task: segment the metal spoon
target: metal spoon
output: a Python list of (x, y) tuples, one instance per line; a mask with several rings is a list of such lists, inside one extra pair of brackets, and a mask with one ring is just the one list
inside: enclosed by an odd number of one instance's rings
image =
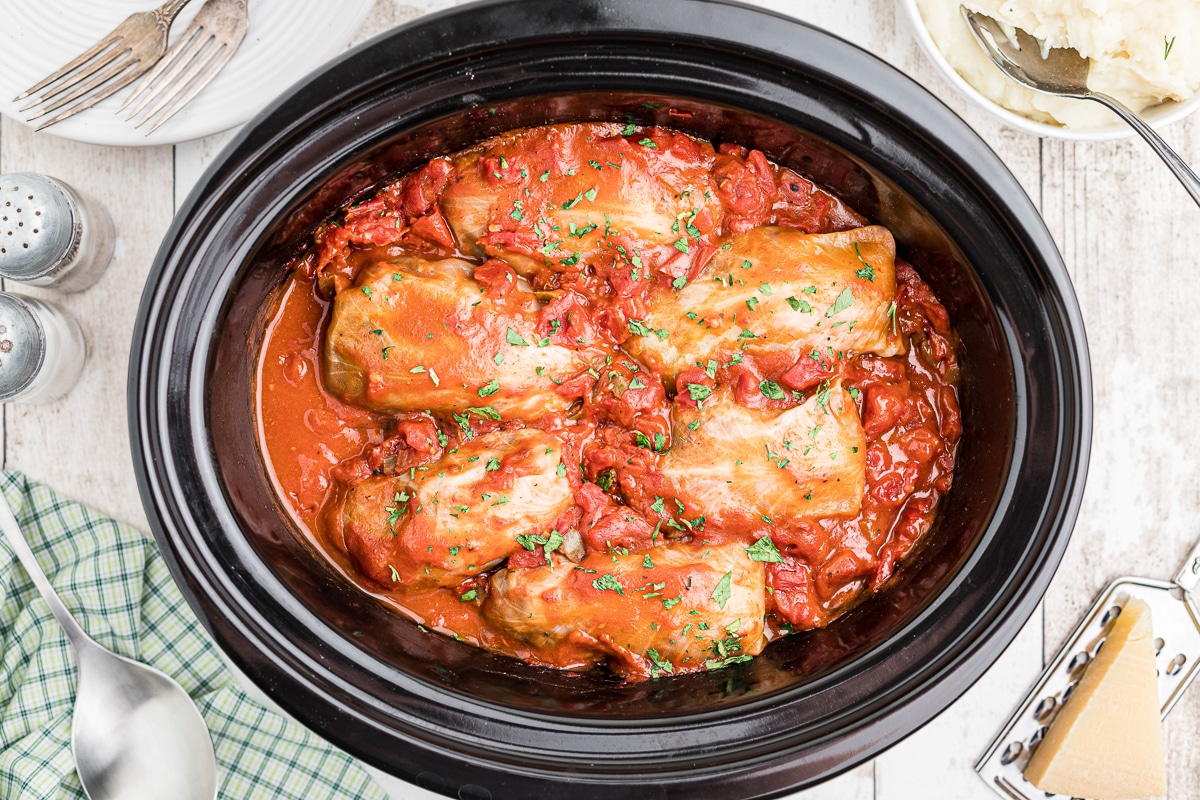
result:
[(66, 609), (37, 562), (5, 498), (0, 493), (0, 528), (76, 650), (79, 677), (73, 719), (72, 748), (82, 785), (90, 800), (214, 800), (216, 793), (216, 762), (208, 730), (194, 703), (180, 685), (160, 671), (108, 651), (86, 635)]
[(1044, 43), (1021, 29), (1013, 29), (1014, 35), (1010, 38), (1008, 30), (993, 18), (959, 7), (975, 38), (995, 65), (1012, 79), (1033, 90), (1063, 97), (1094, 100), (1107, 106), (1134, 128), (1151, 146), (1173, 172), (1200, 206), (1200, 179), (1165, 141), (1133, 112), (1116, 99), (1087, 87), (1090, 62), (1073, 49), (1059, 48), (1047, 49)]

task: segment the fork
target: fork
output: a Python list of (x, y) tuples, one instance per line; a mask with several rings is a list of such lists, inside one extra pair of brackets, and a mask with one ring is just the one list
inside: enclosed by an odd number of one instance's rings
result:
[(170, 27), (181, 10), (191, 0), (168, 0), (157, 9), (133, 14), (92, 47), (15, 98), (19, 101), (46, 89), (51, 89), (20, 109), (22, 113), (42, 105), (40, 110), (26, 118), (31, 121), (65, 108), (55, 116), (36, 127), (41, 130), (95, 105), (135, 80), (157, 62), (166, 51)]
[(135, 129), (158, 117), (146, 135), (150, 134), (170, 118), (206, 86), (222, 69), (238, 49), (248, 30), (248, 0), (207, 0), (190, 25), (157, 65), (145, 75), (123, 103), (118, 113), (136, 102), (126, 119), (132, 119), (149, 105), (143, 116), (135, 124)]

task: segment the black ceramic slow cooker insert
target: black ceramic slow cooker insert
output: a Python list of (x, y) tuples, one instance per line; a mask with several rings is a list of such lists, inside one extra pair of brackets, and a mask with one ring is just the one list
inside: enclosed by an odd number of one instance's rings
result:
[[(1063, 264), (1043, 223), (1016, 180), (970, 128), (921, 87), (863, 50), (804, 24), (751, 8), (708, 0), (523, 0), (468, 5), (388, 32), (305, 78), (245, 128), (200, 181), (165, 238), (143, 298), (130, 371), (130, 426), (141, 491), (154, 532), (191, 605), (232, 660), (291, 714), (358, 757), (427, 788), (468, 798), (766, 797), (816, 783), (871, 757), (943, 711), (1001, 654), (1036, 607), (1060, 559), (1078, 510), (1090, 438), (1090, 381), (1083, 327)], [(758, 149), (834, 191), (863, 214), (893, 230), (903, 254), (942, 298), (961, 339), (963, 434), (954, 481), (925, 546), (888, 590), (825, 629), (787, 637), (750, 662), (722, 670), (634, 684), (539, 669), (416, 629), (342, 576), (306, 544), (275, 495), (258, 449), (253, 410), (254, 364), (269, 298), (314, 227), (351, 200), (437, 156), (514, 127), (578, 120), (633, 120)]]

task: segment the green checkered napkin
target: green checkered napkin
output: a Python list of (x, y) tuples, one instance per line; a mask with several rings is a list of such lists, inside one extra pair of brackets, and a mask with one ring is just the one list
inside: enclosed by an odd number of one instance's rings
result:
[[(383, 800), (387, 796), (355, 761), (298, 724), (260, 706), (237, 686), (215, 647), (182, 598), (153, 542), (133, 529), (104, 518), (17, 473), (0, 473), (0, 486), (49, 579), (86, 632), (107, 648), (157, 667), (176, 679), (195, 700), (212, 734), (220, 777), (219, 797), (223, 800), (357, 798)], [(74, 655), (67, 639), (6, 542), (0, 537), (0, 797), (15, 800), (85, 799), (69, 748), (76, 673)]]

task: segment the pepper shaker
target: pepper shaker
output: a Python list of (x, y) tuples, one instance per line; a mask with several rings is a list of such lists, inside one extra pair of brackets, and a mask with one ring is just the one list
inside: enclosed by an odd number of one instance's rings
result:
[(82, 371), (86, 354), (86, 345), (80, 326), (73, 317), (49, 303), (0, 291), (0, 402), (19, 402), (34, 403), (47, 402), (63, 395), (75, 385)]
[(111, 218), (102, 206), (56, 179), (36, 173), (11, 173), (0, 176), (0, 277), (36, 286), (49, 287), (70, 292), (82, 291), (96, 282), (111, 261), (115, 239)]

